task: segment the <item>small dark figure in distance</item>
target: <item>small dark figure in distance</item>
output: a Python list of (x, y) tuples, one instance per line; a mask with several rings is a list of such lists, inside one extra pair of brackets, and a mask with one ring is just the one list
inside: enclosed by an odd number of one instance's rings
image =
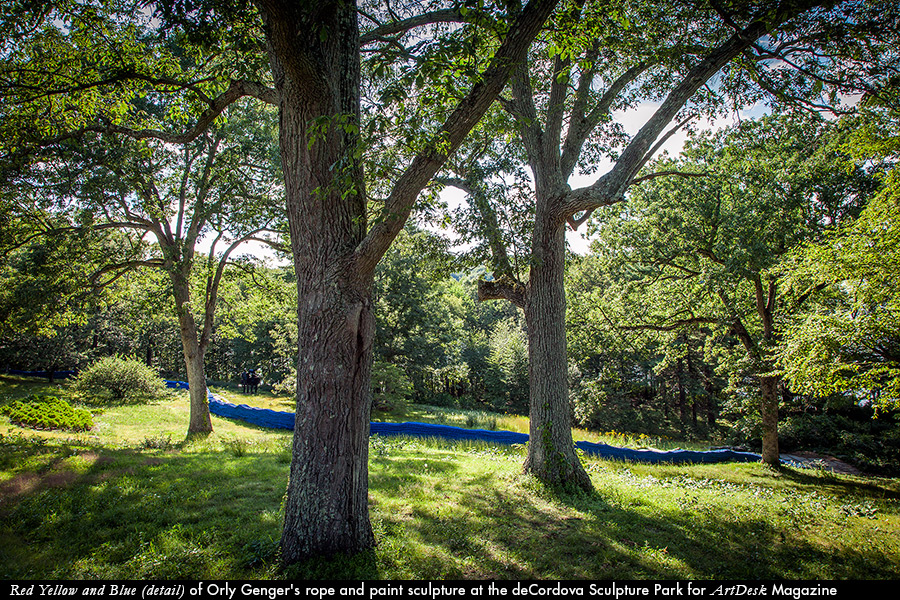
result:
[(248, 383), (249, 391), (254, 394), (257, 393), (258, 387), (261, 382), (261, 379), (255, 371), (254, 369), (249, 372)]
[(247, 393), (249, 385), (250, 375), (246, 370), (241, 374), (240, 381), (241, 389), (243, 393)]

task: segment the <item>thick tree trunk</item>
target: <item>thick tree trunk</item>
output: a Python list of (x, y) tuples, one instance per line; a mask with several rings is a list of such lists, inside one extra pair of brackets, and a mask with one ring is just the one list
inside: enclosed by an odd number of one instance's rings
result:
[(368, 442), (371, 401), (370, 385), (374, 320), (371, 290), (373, 269), (359, 266), (355, 253), (366, 232), (365, 191), (358, 154), (359, 92), (359, 61), (356, 13), (353, 3), (323, 3), (316, 8), (301, 2), (262, 2), (273, 73), (280, 96), (280, 143), (285, 181), (286, 204), (298, 290), (298, 352), (296, 410), (290, 477), (287, 491), (281, 547), (281, 561), (289, 565), (318, 555), (351, 554), (373, 547), (375, 541), (368, 514)]
[(321, 554), (354, 553), (373, 547), (374, 539), (368, 515), (368, 444), (371, 398), (369, 387), (372, 362), (371, 344), (374, 338), (374, 317), (368, 282), (344, 283), (357, 280), (341, 269), (330, 269), (324, 264), (318, 265), (322, 271), (333, 273), (323, 280), (321, 276), (311, 277), (315, 265), (295, 261), (301, 288), (299, 292), (299, 350), (295, 434), (282, 540), (282, 560), (288, 564)]
[(209, 409), (205, 371), (204, 358), (205, 352), (201, 349), (195, 338), (182, 339), (189, 388), (190, 402), (190, 419), (188, 431), (189, 435), (202, 434), (207, 434), (213, 431)]
[(776, 467), (780, 465), (778, 432), (778, 377), (760, 377), (762, 441), (762, 461), (771, 466)]
[(586, 490), (593, 489), (590, 480), (575, 452), (571, 429), (571, 411), (568, 394), (565, 323), (565, 295), (564, 282), (565, 240), (563, 223), (542, 212), (543, 203), (539, 201), (533, 244), (533, 258), (530, 273), (528, 298), (525, 310), (528, 335), (530, 399), (530, 438), (525, 470), (548, 484), (559, 486), (572, 486)]

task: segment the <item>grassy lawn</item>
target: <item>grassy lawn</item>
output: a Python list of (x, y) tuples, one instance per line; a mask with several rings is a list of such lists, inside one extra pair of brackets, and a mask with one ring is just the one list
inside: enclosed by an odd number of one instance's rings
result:
[[(900, 484), (898, 480), (836, 475), (824, 471), (789, 469), (775, 471), (758, 464), (656, 466), (585, 460), (596, 490), (593, 494), (560, 495), (521, 474), (524, 449), (373, 438), (370, 447), (370, 509), (378, 544), (374, 552), (354, 558), (316, 561), (283, 574), (277, 570), (277, 550), (289, 459), (289, 433), (261, 429), (213, 417), (215, 433), (203, 440), (185, 441), (188, 397), (182, 392), (156, 404), (110, 407), (95, 416), (96, 429), (79, 434), (25, 430), (0, 419), (0, 578), (277, 578), (281, 577), (364, 578), (615, 578), (769, 579), (900, 578)], [(0, 401), (48, 390), (45, 384), (0, 376)]]

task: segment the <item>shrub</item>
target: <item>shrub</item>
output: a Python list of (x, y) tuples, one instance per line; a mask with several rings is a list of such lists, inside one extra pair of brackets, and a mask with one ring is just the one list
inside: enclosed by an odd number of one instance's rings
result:
[(372, 378), (373, 404), (376, 409), (388, 411), (395, 411), (405, 405), (413, 390), (412, 385), (405, 373), (399, 366), (381, 361), (375, 361), (372, 371)]
[(19, 400), (0, 408), (0, 412), (8, 416), (12, 422), (22, 426), (43, 429), (62, 429), (76, 431), (90, 430), (93, 426), (92, 414), (88, 410), (74, 408), (66, 401), (54, 396), (39, 395), (35, 394), (24, 400)]
[(117, 356), (101, 358), (79, 374), (73, 386), (75, 390), (83, 393), (109, 397), (114, 401), (120, 402), (124, 400), (151, 399), (162, 396), (165, 392), (165, 384), (158, 376), (154, 370), (139, 361)]
[(600, 377), (596, 379), (582, 379), (570, 387), (570, 401), (573, 408), (574, 421), (580, 426), (601, 431), (625, 431), (655, 435), (660, 433), (661, 416), (656, 409), (646, 405), (637, 408), (633, 399), (641, 395), (624, 387), (610, 378)]

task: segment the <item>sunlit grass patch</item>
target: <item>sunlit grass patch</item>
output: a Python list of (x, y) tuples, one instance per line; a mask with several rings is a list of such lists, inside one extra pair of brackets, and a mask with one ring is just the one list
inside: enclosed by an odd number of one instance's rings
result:
[(206, 438), (186, 440), (187, 396), (181, 393), (168, 402), (106, 409), (101, 415), (110, 428), (68, 438), (18, 428), (0, 437), (0, 569), (12, 578), (331, 578), (436, 579), (440, 578), (619, 579), (645, 578), (742, 579), (896, 578), (900, 570), (900, 481), (787, 468), (775, 470), (758, 463), (703, 465), (649, 465), (584, 458), (595, 492), (563, 494), (522, 473), (526, 447), (374, 436), (369, 447), (369, 492), (371, 517), (378, 544), (374, 550), (353, 558), (318, 559), (281, 573), (277, 562), (290, 457), (290, 432), (266, 430), (214, 417), (215, 432)]

